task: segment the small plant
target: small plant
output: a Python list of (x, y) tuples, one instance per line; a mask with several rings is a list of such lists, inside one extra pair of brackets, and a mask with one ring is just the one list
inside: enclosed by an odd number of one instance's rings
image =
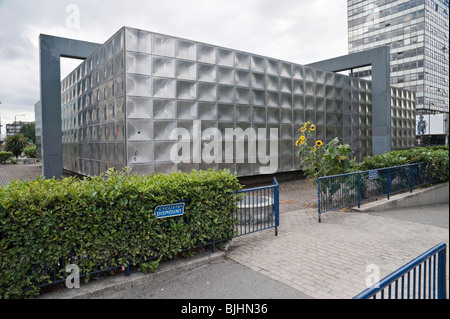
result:
[(162, 258), (162, 256), (161, 255), (158, 259), (147, 262), (142, 262), (139, 267), (138, 270), (141, 271), (145, 274), (152, 272), (153, 273), (157, 269)]
[(339, 140), (337, 137), (324, 145), (323, 141), (319, 140), (312, 142), (313, 138), (313, 133), (316, 129), (315, 125), (308, 122), (301, 124), (299, 131), (301, 134), (300, 138), (296, 141), (296, 147), (298, 147), (298, 151), (297, 155), (300, 159), (300, 167), (308, 178), (314, 178), (315, 183), (318, 177), (328, 176), (348, 173), (354, 170), (356, 166), (355, 158), (351, 160), (350, 157), (353, 152), (349, 144), (340, 144)]
[(3, 164), (7, 162), (13, 155), (11, 152), (0, 152), (0, 164)]
[(26, 157), (31, 158), (36, 158), (36, 146), (34, 145), (30, 145), (32, 146), (25, 147), (23, 151)]

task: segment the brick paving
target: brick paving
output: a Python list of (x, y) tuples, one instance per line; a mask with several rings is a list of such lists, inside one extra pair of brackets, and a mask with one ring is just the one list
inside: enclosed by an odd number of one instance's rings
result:
[(336, 211), (325, 214), (321, 225), (317, 221), (317, 211), (313, 209), (303, 209), (298, 211), (286, 212), (280, 218), (279, 236), (275, 237), (272, 229), (233, 239), (232, 246), (226, 255), (231, 259), (254, 270), (286, 284), (313, 298), (320, 299), (346, 299), (351, 298), (367, 288), (366, 281), (370, 273), (365, 271), (369, 265), (378, 265), (381, 279), (429, 249), (442, 242), (449, 242), (449, 229), (367, 214)]
[(294, 180), (296, 181), (283, 182), (279, 183), (280, 185), (280, 214), (306, 208), (313, 208), (317, 209), (318, 196), (317, 193), (317, 186), (312, 183), (312, 181), (305, 179)]
[(38, 176), (42, 175), (42, 164), (7, 164), (5, 165), (0, 165), (0, 186), (7, 184), (11, 182), (15, 179), (22, 180), (35, 180)]

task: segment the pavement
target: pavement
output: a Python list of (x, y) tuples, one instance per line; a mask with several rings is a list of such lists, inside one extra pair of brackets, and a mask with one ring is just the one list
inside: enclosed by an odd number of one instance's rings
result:
[[(276, 237), (273, 228), (233, 239), (226, 248), (213, 254), (207, 251), (191, 259), (177, 259), (162, 264), (155, 273), (145, 274), (135, 272), (129, 277), (122, 275), (92, 281), (78, 289), (64, 289), (42, 295), (40, 299), (68, 299), (72, 298), (93, 299), (281, 299), (349, 299), (366, 289), (370, 279), (377, 275), (381, 279), (399, 268), (419, 255), (442, 242), (449, 243), (449, 204), (374, 212), (331, 211), (322, 215), (322, 223), (317, 222), (317, 195), (315, 186), (305, 179), (280, 183), (280, 226)], [(0, 185), (6, 183), (13, 177), (32, 179), (39, 175), (39, 164), (22, 165), (0, 165)], [(448, 257), (447, 253), (447, 287), (448, 291)]]

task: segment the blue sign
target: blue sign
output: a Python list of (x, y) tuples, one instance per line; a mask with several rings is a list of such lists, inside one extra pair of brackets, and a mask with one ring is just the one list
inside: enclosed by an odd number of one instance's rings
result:
[(378, 171), (374, 170), (375, 171), (369, 171), (369, 179), (374, 179), (378, 178)]
[(182, 216), (184, 213), (184, 209), (185, 203), (178, 203), (180, 204), (165, 205), (156, 207), (155, 211), (155, 215), (158, 219), (161, 218), (166, 218), (171, 217)]

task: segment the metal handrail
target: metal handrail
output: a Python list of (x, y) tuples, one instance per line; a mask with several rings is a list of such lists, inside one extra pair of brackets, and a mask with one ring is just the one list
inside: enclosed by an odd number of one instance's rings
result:
[[(383, 299), (384, 295), (383, 290), (390, 287), (393, 283), (398, 283), (398, 280), (408, 274), (417, 267), (423, 264), (433, 256), (438, 255), (437, 268), (437, 279), (434, 273), (433, 276), (435, 280), (434, 287), (438, 289), (433, 290), (433, 296), (439, 299), (446, 299), (446, 243), (442, 243), (419, 256), (373, 285), (354, 297), (352, 299), (364, 299), (375, 298), (377, 293), (381, 293)], [(389, 288), (389, 299), (391, 296), (391, 292)], [(408, 293), (410, 286), (408, 280)], [(428, 277), (432, 277), (430, 271)], [(424, 286), (426, 279), (424, 274), (424, 276)], [(402, 288), (404, 283), (402, 280)], [(396, 298), (397, 296), (397, 288), (396, 290)]]

